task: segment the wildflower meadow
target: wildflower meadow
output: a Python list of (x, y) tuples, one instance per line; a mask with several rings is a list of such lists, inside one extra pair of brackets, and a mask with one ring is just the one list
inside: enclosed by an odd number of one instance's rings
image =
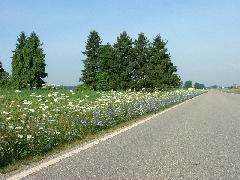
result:
[(82, 139), (89, 134), (93, 134), (98, 131), (135, 118), (147, 113), (156, 111), (160, 108), (163, 108), (172, 104), (181, 102), (203, 93), (201, 90), (175, 90), (167, 92), (156, 91), (152, 92), (140, 91), (141, 92), (131, 91), (116, 91), (100, 92), (96, 91), (76, 92), (72, 90), (55, 89), (51, 90), (26, 90), (22, 91), (16, 90), (9, 91), (0, 89), (0, 168), (25, 158), (43, 154), (51, 150), (55, 147), (64, 143), (78, 139)]

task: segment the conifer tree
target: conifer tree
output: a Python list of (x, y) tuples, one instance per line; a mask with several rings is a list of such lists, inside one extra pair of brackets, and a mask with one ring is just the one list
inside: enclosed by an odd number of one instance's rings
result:
[(137, 90), (139, 90), (143, 88), (145, 88), (146, 84), (145, 80), (146, 76), (146, 66), (149, 62), (149, 41), (145, 35), (143, 34), (145, 33), (141, 33), (137, 36), (139, 37), (134, 41), (133, 55), (132, 68), (132, 77), (131, 88), (133, 88)]
[(96, 78), (96, 74), (98, 71), (98, 50), (101, 44), (101, 39), (99, 35), (96, 31), (91, 31), (88, 37), (86, 44), (86, 48), (84, 52), (83, 53), (86, 57), (87, 58), (83, 61), (84, 65), (84, 69), (82, 71), (82, 77), (80, 78), (80, 82), (81, 81), (86, 85), (93, 87), (93, 89), (96, 89), (96, 85), (97, 81)]
[(116, 90), (117, 86), (116, 85), (115, 78), (116, 80), (116, 74), (114, 73), (112, 68), (114, 65), (113, 66), (114, 60), (113, 62), (114, 56), (114, 51), (112, 46), (108, 43), (108, 44), (100, 46), (98, 50), (98, 55), (99, 53), (98, 60), (99, 68), (97, 73), (96, 74), (96, 81), (97, 79), (96, 88), (98, 90), (105, 90), (103, 91), (110, 90)]
[(1, 73), (5, 72), (2, 66), (2, 62), (0, 60), (0, 73)]
[(157, 35), (154, 39), (152, 45), (150, 49), (151, 53), (150, 63), (148, 65), (148, 72), (149, 70), (148, 76), (148, 80), (147, 80), (150, 87), (151, 88), (165, 89), (177, 87), (180, 85), (180, 79), (177, 74), (175, 74), (177, 71), (176, 65), (175, 67), (171, 61), (170, 56), (170, 55), (167, 51), (166, 44), (168, 43), (163, 40), (162, 39), (160, 35)]
[(32, 88), (34, 87), (39, 88), (45, 83), (43, 79), (44, 78), (48, 75), (47, 74), (45, 71), (46, 64), (45, 63), (45, 55), (41, 46), (44, 45), (40, 42), (39, 38), (35, 32), (32, 32), (28, 38), (27, 37), (27, 42), (23, 48), (24, 68), (23, 68), (26, 73), (24, 77), (25, 77), (25, 81), (27, 81), (31, 89)]
[(122, 32), (118, 38), (117, 36), (117, 42), (112, 46), (109, 44), (105, 45), (101, 45), (101, 40), (96, 31), (91, 31), (86, 44), (86, 49), (84, 53), (86, 56), (86, 60), (84, 60), (84, 67), (83, 74), (81, 79), (85, 85), (91, 86), (96, 90), (126, 90), (130, 88), (138, 90), (146, 88), (151, 90), (157, 88), (162, 90), (179, 87), (181, 83), (179, 76), (176, 74), (177, 70), (176, 66), (171, 62), (171, 58), (166, 47), (167, 42), (163, 41), (160, 35), (157, 35), (151, 44), (142, 32), (139, 34), (137, 39), (133, 42), (131, 38), (128, 35), (126, 31)]
[(117, 37), (117, 41), (114, 45), (114, 60), (115, 62), (113, 63), (114, 65), (113, 69), (116, 74), (117, 78), (116, 79), (117, 89), (126, 89), (130, 88), (131, 78), (131, 69), (130, 65), (132, 62), (132, 48), (133, 44), (132, 40), (128, 35), (126, 31), (125, 31), (121, 33), (119, 37)]
[(2, 66), (2, 62), (0, 60), (0, 88), (4, 88), (9, 86), (10, 85), (10, 81), (9, 74), (4, 70)]
[(13, 52), (12, 61), (12, 80), (13, 86), (17, 89), (21, 89), (27, 87), (27, 78), (25, 77), (27, 73), (28, 69), (25, 68), (25, 64), (23, 52), (23, 49), (26, 44), (27, 38), (24, 32), (23, 33), (22, 31), (17, 40), (16, 48)]

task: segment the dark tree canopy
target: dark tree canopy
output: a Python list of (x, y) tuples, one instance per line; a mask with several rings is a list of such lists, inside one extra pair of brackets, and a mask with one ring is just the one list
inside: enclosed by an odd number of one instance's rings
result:
[(12, 61), (12, 81), (15, 88), (20, 89), (27, 87), (28, 82), (27, 81), (26, 74), (28, 70), (27, 68), (26, 70), (26, 63), (24, 59), (24, 54), (23, 50), (26, 44), (27, 40), (27, 38), (24, 32), (23, 33), (22, 31), (17, 40), (16, 48), (13, 52)]
[(106, 44), (99, 47), (98, 52), (99, 55), (98, 60), (99, 68), (97, 73), (96, 74), (96, 79), (97, 83), (96, 85), (96, 89), (105, 91), (113, 89), (117, 89), (117, 85), (115, 81), (116, 78), (117, 80), (116, 74), (114, 71), (113, 67), (115, 66), (112, 58), (114, 57), (114, 52), (113, 48), (110, 44)]
[(86, 44), (86, 48), (84, 52), (83, 53), (86, 57), (87, 58), (83, 61), (84, 65), (84, 69), (82, 71), (82, 76), (80, 79), (83, 83), (89, 86), (92, 86), (95, 90), (97, 85), (96, 83), (97, 81), (96, 79), (96, 75), (98, 71), (98, 59), (99, 53), (98, 55), (98, 50), (101, 44), (101, 39), (99, 35), (96, 31), (91, 31), (88, 37)]
[(128, 35), (126, 31), (125, 31), (121, 33), (119, 37), (117, 37), (117, 41), (114, 45), (113, 44), (115, 57), (114, 58), (115, 62), (114, 70), (117, 74), (117, 79), (115, 79), (118, 87), (116, 88), (119, 89), (126, 89), (130, 88), (129, 85), (131, 81), (131, 70), (130, 66), (129, 66), (132, 61), (132, 48), (133, 44), (132, 40)]
[(147, 38), (144, 34), (145, 33), (141, 33), (137, 36), (139, 37), (134, 41), (133, 56), (133, 60), (131, 64), (130, 65), (132, 70), (131, 73), (132, 80), (131, 85), (131, 87), (137, 90), (141, 90), (141, 89), (146, 87), (147, 83), (147, 65), (149, 62), (150, 53), (149, 48), (150, 44), (148, 39)]
[(37, 87), (37, 88), (41, 87), (44, 82), (43, 78), (47, 77), (47, 73), (45, 73), (45, 66), (46, 68), (45, 59), (45, 55), (41, 46), (42, 46), (42, 44), (39, 39), (35, 32), (34, 32), (30, 34), (31, 35), (27, 38), (27, 42), (25, 46), (24, 47), (24, 57), (26, 72), (27, 70), (26, 77), (27, 81), (30, 86), (30, 88)]
[(147, 86), (148, 88), (167, 89), (177, 87), (180, 85), (180, 79), (177, 74), (174, 74), (177, 72), (177, 68), (173, 64), (171, 61), (170, 56), (166, 47), (167, 42), (163, 41), (160, 35), (157, 35), (154, 39), (152, 44), (150, 48), (150, 61), (147, 65)]
[(96, 31), (92, 31), (88, 37), (86, 45), (86, 49), (83, 53), (87, 56), (84, 62), (84, 68), (81, 79), (85, 85), (89, 86), (97, 90), (124, 90), (131, 89), (140, 90), (144, 88), (149, 89), (155, 89), (155, 88), (163, 90), (179, 87), (181, 82), (179, 77), (176, 73), (177, 69), (171, 61), (171, 58), (166, 47), (167, 42), (163, 40), (159, 34), (154, 39), (151, 44), (143, 32), (139, 34), (136, 40), (132, 40), (129, 36), (126, 31), (122, 32), (117, 39), (113, 46), (109, 44), (101, 45), (101, 39)]
[(0, 60), (0, 73), (3, 73), (5, 71), (2, 66), (2, 62)]
[(183, 87), (186, 89), (191, 88), (192, 88), (192, 82), (193, 81), (189, 80), (185, 82)]
[(0, 88), (5, 88), (10, 86), (10, 78), (8, 73), (3, 69), (2, 63), (0, 60)]
[(204, 89), (205, 87), (205, 85), (203, 84), (201, 84), (197, 82), (194, 84), (194, 88), (197, 89)]
[(45, 83), (43, 79), (48, 75), (45, 71), (46, 64), (45, 63), (45, 55), (42, 48), (42, 44), (39, 39), (39, 38), (35, 32), (32, 32), (28, 38), (23, 31), (22, 31), (17, 40), (16, 48), (13, 52), (12, 63), (12, 80), (13, 84), (16, 89), (31, 88), (35, 87), (38, 88), (42, 86)]

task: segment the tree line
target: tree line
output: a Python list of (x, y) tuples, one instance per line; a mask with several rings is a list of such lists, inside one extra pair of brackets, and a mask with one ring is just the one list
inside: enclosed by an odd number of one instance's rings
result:
[(163, 40), (161, 36), (157, 35), (151, 43), (143, 33), (139, 33), (138, 38), (134, 40), (130, 38), (126, 31), (123, 32), (117, 37), (117, 41), (112, 45), (108, 43), (106, 44), (102, 44), (102, 40), (96, 31), (91, 31), (86, 42), (86, 47), (83, 53), (86, 57), (84, 61), (84, 68), (82, 71), (82, 76), (80, 79), (86, 87), (86, 85), (96, 90), (122, 90), (131, 89), (140, 90), (144, 88), (147, 89), (160, 89), (160, 90), (180, 87), (180, 78), (176, 73), (178, 68), (171, 63), (171, 58), (166, 47), (167, 42)]
[[(83, 53), (86, 58), (83, 62), (84, 66), (80, 80), (83, 83), (82, 86), (96, 90), (101, 90), (105, 91), (110, 90), (124, 90), (131, 89), (140, 90), (144, 88), (147, 89), (157, 89), (164, 90), (179, 87), (181, 83), (180, 78), (176, 73), (178, 68), (171, 63), (171, 57), (166, 47), (167, 41), (163, 40), (161, 36), (157, 35), (151, 43), (143, 33), (140, 33), (135, 41), (130, 38), (126, 31), (122, 32), (117, 38), (116, 42), (112, 46), (110, 43), (102, 44), (102, 40), (96, 31), (91, 31), (86, 42), (85, 50)], [(44, 78), (48, 76), (45, 70), (45, 55), (39, 38), (35, 32), (33, 32), (28, 36), (22, 31), (18, 37), (15, 50), (13, 51), (12, 60), (12, 74), (10, 75), (2, 68), (2, 64), (0, 61), (0, 87), (8, 87), (10, 86), (16, 89), (24, 89), (28, 88), (32, 89), (33, 87), (40, 88), (45, 83)]]
[(183, 86), (184, 89), (193, 88), (198, 89), (202, 89), (206, 88), (205, 85), (197, 82), (194, 83), (194, 86), (191, 80), (189, 80), (185, 82)]

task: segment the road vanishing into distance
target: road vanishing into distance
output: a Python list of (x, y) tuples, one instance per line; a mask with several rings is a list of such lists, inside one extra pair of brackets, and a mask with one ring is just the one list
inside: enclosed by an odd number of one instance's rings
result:
[[(72, 156), (64, 159), (38, 171), (34, 171), (22, 179), (42, 179), (47, 180), (54, 179), (58, 180), (77, 179), (170, 179), (240, 179), (240, 95), (220, 92), (218, 91), (209, 91), (209, 92), (197, 97), (178, 106), (120, 134), (99, 143)], [(4, 175), (4, 179), (18, 173), (20, 171)]]

